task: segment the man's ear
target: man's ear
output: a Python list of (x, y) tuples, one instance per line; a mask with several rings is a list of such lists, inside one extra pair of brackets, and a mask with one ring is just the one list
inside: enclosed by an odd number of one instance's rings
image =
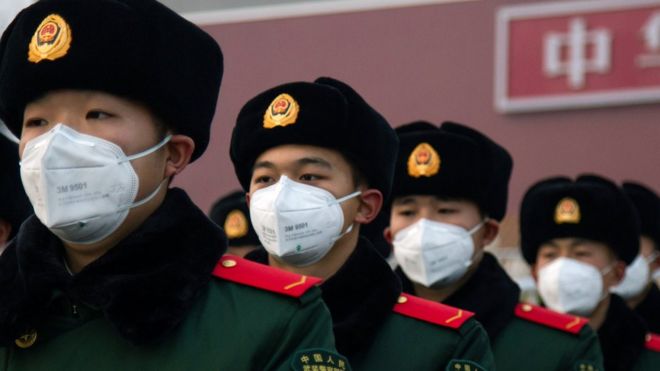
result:
[(10, 237), (12, 231), (12, 227), (10, 223), (4, 219), (0, 219), (0, 247), (4, 246), (8, 241), (9, 243), (9, 235)]
[(384, 229), (383, 234), (384, 238), (389, 245), (392, 245), (393, 237), (391, 229), (391, 227), (389, 226)]
[(367, 224), (373, 221), (378, 216), (383, 204), (383, 195), (378, 189), (365, 189), (358, 197), (360, 204), (354, 221), (360, 224)]
[(180, 173), (190, 162), (195, 146), (193, 139), (187, 136), (177, 134), (172, 136), (171, 140), (167, 144), (168, 151), (165, 172), (165, 177), (169, 178)]
[(499, 231), (500, 223), (495, 220), (491, 219), (487, 219), (484, 223), (483, 228), (484, 232), (483, 233), (483, 247), (487, 246), (493, 242), (498, 235)]
[(618, 284), (622, 281), (625, 276), (626, 268), (626, 263), (620, 260), (616, 260), (612, 268), (612, 272), (614, 277), (614, 285)]
[(245, 195), (246, 199), (246, 203), (249, 210), (251, 198), (251, 194), (248, 192), (247, 191)]
[(537, 263), (534, 263), (530, 265), (530, 271), (532, 278), (533, 276), (534, 281), (538, 283), (538, 267)]

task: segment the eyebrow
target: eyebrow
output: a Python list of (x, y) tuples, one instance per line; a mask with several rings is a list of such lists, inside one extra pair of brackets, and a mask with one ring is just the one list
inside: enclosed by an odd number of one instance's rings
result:
[[(322, 167), (329, 169), (333, 168), (332, 164), (326, 160), (319, 157), (305, 157), (295, 161), (296, 165), (299, 166), (314, 165)], [(276, 169), (276, 165), (272, 162), (268, 161), (260, 161), (255, 163), (252, 170), (263, 168), (270, 169)]]
[(398, 205), (404, 205), (415, 204), (416, 202), (415, 198), (413, 197), (407, 196), (409, 197), (405, 197), (398, 199), (396, 199), (393, 203), (393, 205), (397, 206)]
[(272, 162), (268, 161), (259, 161), (254, 164), (252, 171), (253, 171), (260, 168), (275, 169), (275, 165)]
[(298, 159), (296, 162), (299, 166), (312, 165), (323, 167), (328, 169), (332, 169), (333, 167), (331, 163), (324, 159), (319, 157), (303, 157), (305, 158)]

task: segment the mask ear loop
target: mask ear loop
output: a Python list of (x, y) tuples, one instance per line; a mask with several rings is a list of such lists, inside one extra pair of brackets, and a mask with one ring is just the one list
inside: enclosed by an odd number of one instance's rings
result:
[(173, 135), (167, 135), (163, 140), (154, 146), (144, 151), (128, 156), (124, 157), (126, 158), (119, 162), (122, 163), (134, 160), (148, 155), (155, 152), (165, 145), (171, 140), (172, 136)]

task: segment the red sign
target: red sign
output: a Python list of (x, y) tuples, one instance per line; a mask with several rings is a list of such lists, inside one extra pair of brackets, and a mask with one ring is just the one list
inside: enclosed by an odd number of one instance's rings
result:
[(660, 101), (660, 0), (606, 0), (602, 1), (579, 1), (503, 7), (497, 13), (495, 103), (499, 111), (506, 112), (516, 112), (617, 105)]

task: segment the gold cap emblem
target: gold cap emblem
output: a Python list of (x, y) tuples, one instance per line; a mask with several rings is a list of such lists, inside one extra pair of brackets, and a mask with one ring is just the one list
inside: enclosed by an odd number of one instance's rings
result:
[(408, 174), (412, 177), (418, 178), (422, 176), (430, 177), (438, 173), (440, 168), (441, 160), (439, 155), (431, 145), (425, 142), (423, 142), (416, 146), (410, 155), (407, 162)]
[(236, 209), (229, 213), (225, 220), (224, 227), (225, 232), (228, 238), (232, 239), (239, 238), (245, 236), (248, 232), (248, 222), (246, 217), (241, 210)]
[(70, 27), (62, 17), (56, 14), (51, 14), (44, 19), (38, 27), (33, 36), (29, 45), (28, 60), (31, 62), (37, 63), (45, 59), (54, 60), (62, 57), (66, 55), (69, 49), (72, 40)]
[(557, 205), (555, 211), (555, 224), (561, 224), (565, 223), (578, 224), (581, 219), (580, 209), (579, 205), (575, 199), (568, 197), (564, 197), (566, 198), (561, 199)]
[(295, 123), (297, 119), (299, 111), (299, 106), (293, 97), (285, 93), (283, 93), (276, 97), (269, 106), (264, 116), (263, 127), (269, 129), (278, 126), (284, 127)]

